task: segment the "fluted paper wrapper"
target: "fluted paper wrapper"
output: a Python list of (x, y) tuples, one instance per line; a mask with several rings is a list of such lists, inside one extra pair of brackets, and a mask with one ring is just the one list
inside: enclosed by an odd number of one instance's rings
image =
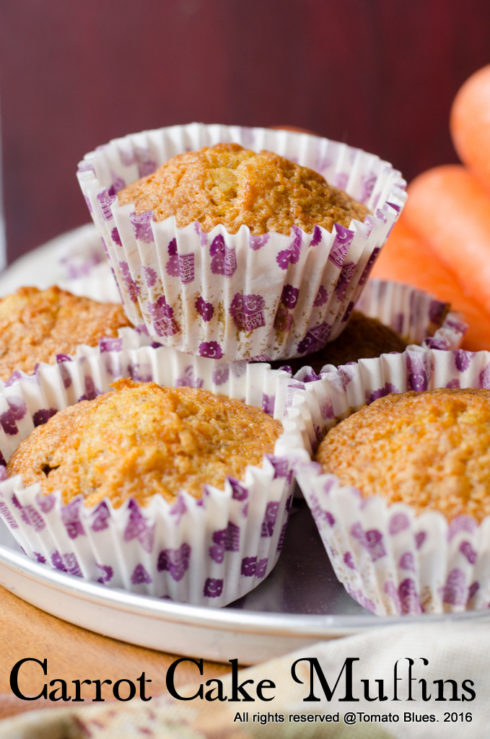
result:
[[(313, 352), (340, 333), (365, 283), (375, 260), (406, 200), (405, 183), (399, 172), (372, 154), (315, 136), (267, 129), (194, 123), (145, 132), (120, 138), (86, 155), (79, 167), (78, 178), (90, 212), (104, 242), (128, 317), (136, 325), (144, 323), (150, 333), (168, 345), (202, 356), (231, 359), (260, 358), (265, 360), (295, 357)], [(289, 236), (272, 232), (254, 237), (244, 225), (233, 235), (220, 225), (205, 234), (196, 222), (178, 229), (174, 217), (155, 223), (152, 211), (137, 214), (132, 204), (120, 207), (116, 193), (176, 154), (221, 142), (235, 142), (253, 150), (267, 149), (319, 171), (331, 184), (341, 187), (371, 210), (363, 223), (353, 220), (347, 228), (336, 224), (331, 233), (318, 226), (309, 234), (294, 226)]]
[[(366, 316), (377, 319), (400, 335), (406, 343), (418, 345), (428, 348), (451, 350), (459, 349), (467, 327), (464, 317), (458, 312), (452, 310), (450, 304), (439, 300), (430, 294), (406, 284), (389, 281), (370, 279), (367, 284), (355, 308)], [(335, 367), (327, 363), (319, 370), (315, 371), (308, 363), (308, 355), (304, 359), (304, 365), (294, 375), (295, 379), (304, 382), (316, 381), (323, 373)], [(324, 352), (328, 359), (328, 344)]]
[[(155, 342), (148, 334), (143, 326), (137, 330), (130, 327), (123, 327), (118, 329), (117, 337), (101, 337), (98, 341), (97, 347), (80, 344), (73, 354), (62, 353), (56, 354), (56, 364), (63, 364), (77, 358), (81, 358), (88, 354), (92, 354), (94, 350), (103, 353), (110, 351), (120, 351), (123, 347), (127, 350), (153, 345), (157, 346), (161, 346), (160, 342)], [(0, 390), (5, 387), (8, 387), (19, 380), (29, 383), (37, 383), (38, 375), (42, 374), (50, 364), (41, 362), (35, 366), (33, 372), (27, 373), (20, 370), (14, 370), (8, 379), (4, 381), (0, 379)], [(69, 289), (69, 287), (65, 287), (62, 289)]]
[(73, 277), (59, 281), (58, 285), (62, 288), (71, 292), (76, 295), (83, 296), (102, 302), (121, 303), (121, 298), (117, 284), (113, 277), (108, 264), (104, 256), (104, 262), (94, 265), (86, 274)]
[(370, 279), (356, 306), (364, 315), (377, 319), (397, 332), (409, 344), (419, 344), (428, 348), (447, 350), (454, 350), (459, 348), (465, 333), (467, 326), (463, 315), (452, 309), (449, 303), (440, 300), (428, 293), (410, 285), (384, 280)]
[(303, 447), (301, 424), (295, 423), (296, 409), (287, 410), (287, 375), (263, 365), (230, 364), (181, 354), (167, 347), (123, 349), (117, 351), (86, 349), (84, 355), (55, 366), (42, 366), (35, 377), (25, 377), (0, 390), (0, 449), (5, 461), (36, 425), (46, 422), (55, 412), (82, 399), (90, 399), (108, 390), (111, 382), (120, 377), (130, 377), (137, 381), (154, 381), (162, 385), (203, 387), (263, 408), (283, 422), (284, 431), (277, 441), (273, 453), (264, 457), (262, 467), (248, 466), (243, 480), (227, 479), (224, 491), (206, 485), (199, 501), (183, 491), (172, 505), (156, 494), (144, 508), (131, 499), (115, 510), (107, 499), (92, 508), (85, 507), (81, 495), (64, 505), (58, 493), (42, 496), (38, 484), (24, 488), (20, 476), (4, 479), (0, 484), (0, 514), (19, 544), (30, 557), (73, 575), (109, 586), (195, 604), (222, 606), (242, 596), (265, 578), (276, 563), (283, 542), (293, 482), (291, 469), (294, 456), (290, 451)]
[[(406, 614), (452, 612), (487, 609), (490, 603), (490, 516), (479, 523), (469, 516), (460, 516), (449, 523), (441, 513), (430, 511), (417, 515), (412, 508), (401, 503), (389, 504), (379, 496), (362, 497), (356, 488), (343, 486), (335, 475), (322, 473), (320, 465), (311, 462), (297, 465), (297, 479), (311, 511), (336, 574), (350, 595), (364, 607), (378, 614)], [(346, 416), (378, 398), (392, 392), (419, 391), (448, 387), (490, 388), (490, 352), (442, 351), (411, 347), (401, 354), (391, 354), (330, 370), (319, 380), (306, 385), (305, 390), (311, 417), (309, 436), (312, 448), (336, 420)]]

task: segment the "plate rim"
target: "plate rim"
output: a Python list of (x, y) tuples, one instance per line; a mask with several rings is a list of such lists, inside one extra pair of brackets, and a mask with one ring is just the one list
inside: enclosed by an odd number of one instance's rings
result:
[(66, 595), (82, 599), (96, 606), (114, 607), (129, 614), (138, 615), (203, 628), (218, 628), (233, 632), (239, 623), (240, 632), (302, 637), (320, 636), (325, 637), (350, 633), (358, 633), (367, 629), (405, 624), (444, 622), (452, 620), (481, 620), (490, 619), (490, 611), (463, 611), (459, 613), (379, 616), (370, 613), (354, 614), (309, 614), (266, 612), (248, 609), (216, 608), (179, 603), (147, 595), (128, 592), (118, 588), (107, 588), (100, 584), (88, 582), (68, 573), (61, 572), (31, 560), (24, 554), (7, 545), (0, 544), (0, 580), (2, 565), (45, 588), (61, 591)]

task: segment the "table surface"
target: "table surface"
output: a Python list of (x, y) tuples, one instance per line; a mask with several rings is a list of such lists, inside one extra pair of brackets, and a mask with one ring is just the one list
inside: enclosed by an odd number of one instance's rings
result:
[[(62, 679), (69, 683), (74, 680), (116, 680), (126, 678), (135, 682), (144, 670), (146, 679), (152, 679), (147, 694), (153, 697), (166, 693), (165, 680), (167, 668), (178, 656), (134, 646), (95, 634), (56, 618), (28, 604), (0, 587), (1, 610), (0, 615), (0, 653), (2, 657), (2, 670), (0, 674), (0, 719), (28, 710), (43, 708), (68, 707), (69, 703), (48, 701), (44, 699), (25, 701), (15, 697), (10, 688), (9, 680), (12, 667), (20, 660), (29, 657), (48, 660), (48, 676), (44, 679), (40, 665), (33, 663), (24, 665), (21, 675), (20, 687), (25, 695), (35, 695), (39, 693), (45, 680)], [(180, 685), (196, 681), (196, 668), (184, 662), (179, 668), (176, 684)], [(224, 674), (229, 671), (229, 665), (205, 662), (204, 667), (207, 678)], [(111, 685), (103, 685), (102, 696), (107, 700), (112, 699)], [(88, 706), (91, 695), (85, 694)]]

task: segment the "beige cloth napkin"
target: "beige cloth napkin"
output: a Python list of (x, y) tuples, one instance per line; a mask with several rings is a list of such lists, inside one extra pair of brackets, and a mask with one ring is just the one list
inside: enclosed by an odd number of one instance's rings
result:
[[(449, 619), (445, 624), (411, 625), (375, 629), (352, 637), (324, 642), (239, 672), (239, 680), (272, 680), (276, 686), (263, 692), (267, 696), (275, 695), (274, 700), (267, 702), (255, 698), (255, 702), (183, 701), (162, 697), (143, 703), (92, 705), (74, 708), (36, 711), (5, 720), (0, 725), (0, 738), (14, 739), (84, 737), (117, 737), (123, 739), (136, 736), (244, 739), (251, 737), (371, 737), (434, 737), (476, 739), (488, 736), (490, 729), (490, 622), (455, 622)], [(310, 693), (311, 663), (305, 659), (316, 659), (313, 682), (313, 693), (320, 698), (320, 702), (303, 701)], [(360, 699), (356, 702), (342, 700), (350, 683), (345, 677), (350, 664), (352, 668), (352, 696)], [(377, 696), (381, 683), (388, 700), (366, 700), (363, 680), (368, 681), (370, 698)], [(223, 691), (228, 696), (231, 691), (231, 675), (223, 679)], [(180, 695), (193, 695), (197, 691), (195, 686), (179, 689)], [(354, 714), (355, 724), (345, 724), (345, 716)], [(327, 724), (318, 717), (328, 715), (334, 718)], [(325, 695), (329, 689), (334, 693), (329, 702)], [(326, 688), (321, 687), (320, 672), (324, 677)], [(408, 658), (413, 661), (410, 680)], [(295, 682), (292, 672), (303, 682)], [(423, 715), (434, 718), (423, 721)]]

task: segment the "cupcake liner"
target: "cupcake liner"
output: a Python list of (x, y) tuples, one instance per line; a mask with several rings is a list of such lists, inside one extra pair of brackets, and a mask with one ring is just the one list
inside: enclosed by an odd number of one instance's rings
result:
[(447, 350), (458, 349), (463, 339), (467, 326), (463, 316), (459, 312), (452, 310), (450, 304), (439, 300), (429, 293), (409, 285), (385, 280), (370, 279), (355, 308), (370, 317), (376, 318), (399, 334), (408, 344), (419, 344), (428, 348)]
[[(271, 359), (286, 358), (310, 353), (338, 335), (365, 283), (374, 261), (396, 220), (406, 198), (405, 183), (397, 171), (374, 155), (319, 137), (269, 129), (193, 124), (140, 133), (118, 139), (86, 155), (78, 170), (79, 182), (96, 226), (102, 236), (128, 317), (136, 325), (144, 323), (149, 333), (160, 338), (165, 344), (203, 356)], [(336, 224), (331, 234), (318, 226), (309, 234), (294, 226), (290, 235), (271, 233), (254, 237), (244, 225), (233, 235), (220, 225), (205, 234), (196, 222), (178, 229), (174, 217), (155, 223), (151, 210), (137, 215), (132, 204), (120, 207), (115, 194), (127, 184), (152, 171), (175, 154), (230, 140), (256, 150), (266, 148), (319, 171), (330, 183), (341, 187), (373, 211), (362, 223), (353, 219), (348, 228)]]
[[(457, 350), (461, 345), (467, 326), (462, 314), (451, 309), (450, 304), (439, 300), (430, 294), (407, 284), (375, 279), (369, 279), (355, 308), (366, 316), (377, 319), (394, 330), (408, 343), (436, 349)], [(96, 295), (107, 301), (120, 302), (116, 284), (111, 275), (108, 262), (93, 268), (86, 277), (69, 280), (59, 285), (74, 293), (96, 299)], [(325, 364), (319, 375), (308, 365), (309, 355), (304, 357), (304, 365), (293, 375), (296, 379), (305, 382), (318, 379), (323, 369), (327, 369), (333, 365)], [(144, 341), (149, 343), (153, 340), (143, 331)], [(284, 370), (290, 371), (289, 366), (283, 365)]]
[[(443, 302), (426, 292), (409, 285), (385, 280), (369, 279), (355, 308), (366, 316), (377, 319), (398, 333), (407, 343), (429, 348), (445, 350), (457, 350), (461, 345), (467, 326), (463, 316), (458, 312), (451, 310), (450, 304)], [(317, 373), (308, 364), (308, 355), (304, 359), (305, 365), (294, 374), (295, 379), (304, 382), (316, 381), (324, 372), (335, 367), (327, 363)]]
[(100, 236), (92, 224), (87, 224), (59, 237), (59, 243), (56, 249), (55, 256), (57, 269), (60, 273), (63, 280), (74, 280), (86, 278), (95, 269), (106, 262), (104, 250)]
[(121, 297), (117, 283), (114, 279), (107, 261), (104, 256), (104, 262), (92, 265), (85, 274), (80, 274), (77, 276), (72, 276), (62, 280), (57, 283), (60, 288), (67, 290), (76, 295), (87, 297), (102, 302), (121, 303)]
[(0, 484), (0, 514), (27, 555), (58, 569), (109, 586), (201, 605), (223, 606), (247, 593), (267, 576), (276, 563), (283, 541), (292, 491), (292, 449), (301, 449), (303, 445), (301, 425), (296, 422), (297, 408), (287, 408), (287, 374), (262, 365), (231, 364), (185, 355), (165, 347), (144, 347), (114, 351), (102, 351), (86, 347), (82, 356), (58, 365), (40, 367), (35, 382), (25, 376), (0, 391), (0, 449), (5, 461), (34, 426), (45, 422), (58, 410), (83, 399), (89, 399), (106, 390), (115, 378), (124, 377), (167, 385), (201, 387), (260, 406), (283, 422), (284, 431), (276, 443), (273, 454), (265, 456), (261, 467), (248, 466), (243, 480), (227, 479), (224, 491), (205, 485), (202, 498), (196, 499), (183, 490), (173, 504), (156, 495), (145, 508), (132, 499), (116, 510), (107, 498), (94, 508), (85, 507), (81, 495), (64, 505), (58, 492), (43, 497), (38, 484), (24, 487), (20, 476), (4, 479)]
[[(96, 349), (102, 354), (109, 351), (119, 351), (123, 349), (128, 350), (150, 345), (161, 346), (151, 338), (143, 327), (137, 330), (129, 327), (123, 327), (118, 329), (117, 337), (101, 337), (98, 341), (98, 346), (96, 347), (80, 344), (73, 355), (62, 353), (56, 355), (56, 363), (61, 364), (92, 353)], [(38, 375), (41, 369), (51, 365), (41, 362), (36, 365), (32, 373), (26, 373), (16, 369), (6, 381), (0, 380), (0, 390), (11, 385), (20, 379), (25, 382), (38, 383)]]
[[(363, 606), (378, 614), (436, 613), (486, 609), (490, 607), (490, 516), (479, 524), (471, 516), (460, 516), (450, 522), (439, 512), (429, 511), (416, 515), (412, 508), (402, 503), (389, 504), (379, 496), (362, 497), (356, 488), (342, 485), (335, 475), (322, 473), (320, 465), (312, 462), (299, 464), (296, 471), (299, 484), (311, 511), (336, 574), (350, 595)], [(311, 449), (337, 419), (347, 416), (367, 403), (392, 392), (419, 391), (448, 387), (490, 388), (490, 352), (444, 351), (411, 347), (401, 354), (391, 354), (330, 370), (320, 380), (304, 385), (310, 415), (308, 431)]]
[(56, 259), (60, 275), (57, 284), (60, 288), (67, 290), (76, 295), (87, 297), (100, 302), (106, 302), (121, 303), (121, 298), (117, 284), (112, 275), (109, 264), (106, 258), (102, 240), (96, 228), (90, 223), (77, 229), (63, 238)]

